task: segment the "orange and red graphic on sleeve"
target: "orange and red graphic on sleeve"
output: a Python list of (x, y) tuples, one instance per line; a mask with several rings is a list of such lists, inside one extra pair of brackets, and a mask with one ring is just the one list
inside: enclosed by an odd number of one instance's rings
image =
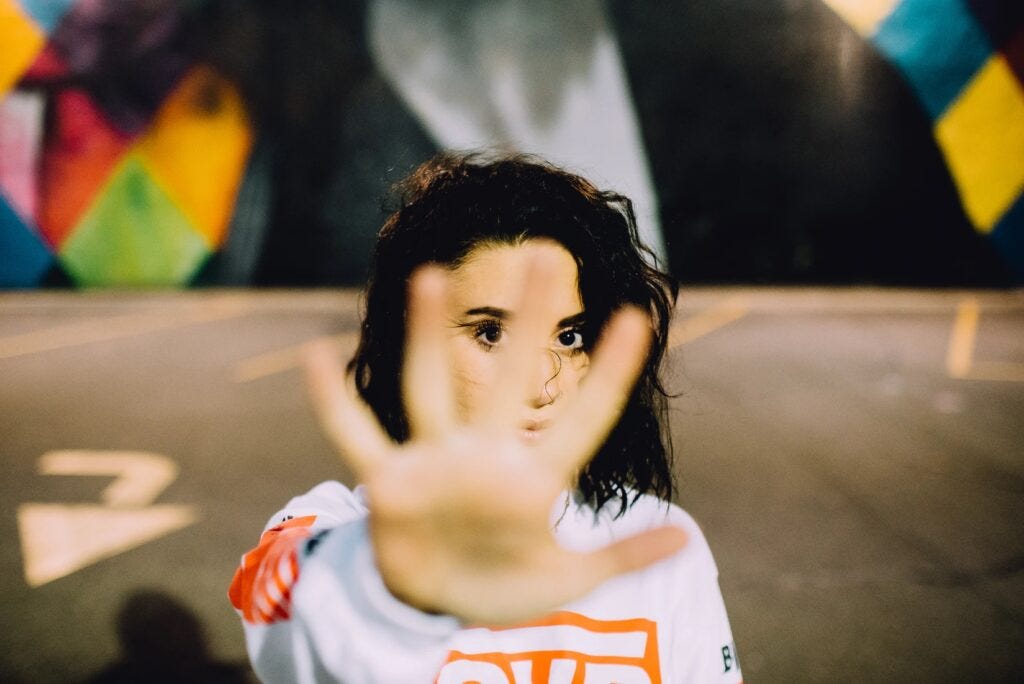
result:
[(646, 619), (603, 621), (564, 611), (547, 616), (541, 620), (510, 628), (470, 631), (480, 633), (480, 639), (470, 639), (449, 653), (448, 660), (437, 677), (436, 684), (462, 684), (469, 682), (512, 684), (556, 683), (561, 684), (586, 684), (592, 682), (611, 682), (657, 684), (661, 682), (656, 623)]
[(254, 624), (266, 624), (290, 618), (291, 590), (298, 578), (298, 548), (311, 534), (310, 528), (317, 516), (307, 516), (291, 519), (264, 532), (257, 547), (243, 556), (241, 563), (233, 578), (228, 594), (233, 606), (242, 613), (243, 619)]

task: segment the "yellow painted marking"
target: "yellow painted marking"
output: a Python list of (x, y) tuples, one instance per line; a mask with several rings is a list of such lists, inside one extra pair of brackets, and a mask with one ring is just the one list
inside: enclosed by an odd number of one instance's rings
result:
[(740, 297), (732, 297), (706, 310), (673, 324), (669, 332), (668, 348), (670, 349), (692, 341), (745, 316), (749, 309)]
[[(305, 343), (269, 352), (241, 361), (236, 365), (234, 373), (234, 381), (238, 383), (251, 381), (297, 368), (301, 362), (301, 353)], [(341, 354), (350, 354), (354, 353), (358, 340), (358, 335), (354, 332), (347, 332), (324, 338), (335, 344)]]
[(177, 466), (170, 458), (150, 452), (65, 450), (45, 453), (39, 460), (39, 473), (45, 475), (114, 476), (116, 480), (103, 491), (103, 504), (26, 503), (18, 506), (17, 515), (25, 578), (29, 586), (36, 587), (190, 525), (199, 519), (191, 506), (163, 504), (149, 505), (177, 476)]
[(0, 0), (0, 46), (3, 46), (3, 56), (0, 60), (0, 98), (4, 97), (9, 90), (14, 86), (44, 47), (46, 40), (44, 32), (32, 19), (27, 16), (15, 0)]
[(946, 362), (947, 373), (953, 378), (966, 378), (970, 372), (973, 360), (977, 328), (980, 314), (978, 302), (975, 298), (969, 298), (962, 301), (958, 307), (948, 346)]
[(165, 309), (142, 314), (129, 314), (65, 324), (21, 334), (0, 338), (0, 359), (15, 357), (92, 343), (107, 341), (206, 322), (230, 319), (247, 313), (248, 309), (237, 299), (223, 299), (211, 302), (206, 306), (174, 312)]
[(980, 315), (980, 307), (977, 299), (972, 297), (964, 300), (958, 306), (957, 313), (951, 333), (946, 362), (947, 372), (951, 378), (976, 380), (1010, 382), (1024, 382), (1024, 363), (978, 360), (974, 358)]

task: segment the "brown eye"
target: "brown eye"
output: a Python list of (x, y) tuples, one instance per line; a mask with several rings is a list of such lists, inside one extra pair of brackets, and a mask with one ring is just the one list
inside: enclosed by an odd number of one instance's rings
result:
[(558, 336), (558, 342), (562, 347), (570, 349), (579, 349), (583, 347), (583, 337), (581, 332), (577, 329), (571, 329), (560, 332)]
[(483, 345), (488, 347), (496, 345), (500, 341), (503, 334), (503, 330), (499, 324), (495, 322), (485, 322), (475, 327), (475, 338)]

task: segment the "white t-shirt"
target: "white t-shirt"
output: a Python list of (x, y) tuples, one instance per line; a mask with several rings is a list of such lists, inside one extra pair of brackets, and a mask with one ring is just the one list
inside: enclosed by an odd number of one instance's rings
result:
[(538, 620), (512, 627), (491, 628), (462, 625), (455, 617), (426, 614), (395, 599), (386, 589), (375, 565), (367, 527), (367, 510), (358, 487), (354, 493), (337, 482), (325, 482), (291, 501), (271, 519), (257, 548), (245, 555), (228, 594), (243, 619), (249, 654), (256, 673), (264, 682), (327, 682), (401, 684), (422, 682), (499, 684), (612, 684), (698, 682), (740, 682), (742, 678), (714, 564), (707, 542), (693, 519), (681, 509), (645, 494), (617, 520), (609, 510), (595, 515), (590, 507), (572, 502), (553, 516), (555, 538), (565, 547), (584, 552), (667, 522), (685, 529), (690, 539), (682, 551), (646, 568), (613, 578), (583, 597)]

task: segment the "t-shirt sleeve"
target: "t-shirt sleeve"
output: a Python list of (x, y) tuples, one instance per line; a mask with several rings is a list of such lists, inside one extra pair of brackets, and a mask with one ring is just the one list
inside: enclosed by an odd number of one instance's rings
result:
[(453, 617), (427, 615), (392, 598), (376, 568), (366, 523), (367, 510), (358, 490), (354, 493), (337, 482), (327, 482), (292, 500), (271, 518), (256, 547), (243, 556), (229, 589), (229, 598), (242, 619), (250, 661), (262, 682), (414, 682), (426, 673), (435, 673), (444, 657), (446, 641), (459, 625)]
[(265, 527), (257, 546), (243, 555), (229, 589), (229, 599), (246, 622), (252, 624), (268, 624), (290, 617), (291, 590), (298, 578), (301, 547), (308, 540), (321, 532), (366, 516), (366, 509), (357, 495), (338, 482), (331, 481), (319, 484), (307, 493), (290, 500), (283, 509), (274, 514)]

